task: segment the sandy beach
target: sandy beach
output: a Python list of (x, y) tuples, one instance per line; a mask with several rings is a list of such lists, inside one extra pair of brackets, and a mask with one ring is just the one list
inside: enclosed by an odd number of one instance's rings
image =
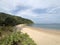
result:
[(42, 29), (38, 29), (26, 26), (27, 27), (23, 27), (21, 31), (21, 32), (26, 33), (34, 40), (37, 45), (60, 45), (60, 31), (52, 31), (51, 29), (51, 31), (44, 29), (40, 28)]

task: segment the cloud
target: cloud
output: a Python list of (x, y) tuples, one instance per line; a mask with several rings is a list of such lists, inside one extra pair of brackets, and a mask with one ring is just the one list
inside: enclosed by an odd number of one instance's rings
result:
[(56, 8), (54, 8), (50, 11), (48, 12), (51, 14), (60, 14), (60, 7)]
[(30, 19), (37, 23), (37, 22), (42, 23), (56, 23), (54, 22), (59, 23), (60, 23), (59, 19), (60, 21), (60, 0), (0, 0), (0, 12), (4, 12), (12, 14), (19, 16), (23, 16), (22, 17)]
[(42, 9), (35, 9), (31, 11), (38, 14), (43, 14), (48, 13), (46, 8)]
[(39, 17), (37, 18), (33, 18), (36, 20), (33, 20), (37, 23), (60, 23), (59, 19), (60, 21), (60, 15), (52, 14), (42, 14), (37, 16)]
[(12, 10), (11, 9), (11, 13), (15, 13), (13, 14), (20, 12), (20, 11), (29, 9), (30, 7), (18, 5), (19, 6), (15, 6), (17, 7)]
[[(52, 0), (54, 1), (50, 0), (20, 0), (24, 5), (31, 6), (33, 8), (42, 8), (51, 7), (52, 5), (52, 7), (56, 6), (60, 6), (60, 0), (56, 1), (58, 0)], [(58, 5), (58, 3), (59, 3), (59, 4)]]
[(37, 15), (32, 12), (32, 9), (28, 9), (20, 11), (16, 14), (19, 16), (22, 16), (29, 17), (27, 16), (35, 18)]
[(38, 14), (60, 14), (60, 7), (51, 7), (49, 8), (42, 8), (44, 9), (39, 8), (33, 9), (32, 12)]

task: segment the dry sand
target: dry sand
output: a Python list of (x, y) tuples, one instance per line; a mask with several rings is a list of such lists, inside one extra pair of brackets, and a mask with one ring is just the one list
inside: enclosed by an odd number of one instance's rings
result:
[(60, 45), (60, 33), (59, 35), (54, 33), (51, 33), (51, 30), (50, 33), (47, 31), (43, 31), (43, 29), (39, 29), (42, 31), (39, 31), (36, 29), (31, 28), (27, 27), (26, 27), (21, 30), (23, 33), (27, 33), (35, 42), (37, 45)]
[[(38, 29), (29, 27), (26, 27), (22, 28), (21, 32), (26, 33), (34, 40), (37, 45), (60, 45), (60, 31), (52, 31), (51, 29), (51, 31), (44, 29)], [(19, 27), (19, 26), (18, 25), (18, 27)]]

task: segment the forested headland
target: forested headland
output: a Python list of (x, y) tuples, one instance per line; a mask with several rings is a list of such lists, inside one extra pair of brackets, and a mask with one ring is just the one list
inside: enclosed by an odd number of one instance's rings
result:
[(30, 38), (28, 34), (24, 33), (23, 34), (20, 30), (18, 33), (15, 27), (16, 25), (21, 24), (33, 24), (33, 21), (32, 21), (28, 19), (23, 18), (18, 16), (14, 16), (9, 14), (4, 13), (0, 13), (0, 45), (36, 45), (34, 41)]
[(20, 24), (32, 24), (34, 22), (32, 20), (26, 19), (18, 16), (14, 16), (10, 14), (2, 13), (0, 13), (0, 26), (4, 26), (3, 25), (7, 26), (11, 25), (14, 26)]

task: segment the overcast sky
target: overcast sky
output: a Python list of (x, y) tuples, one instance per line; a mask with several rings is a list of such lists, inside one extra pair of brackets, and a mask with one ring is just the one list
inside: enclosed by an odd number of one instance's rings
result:
[(11, 14), (19, 16), (33, 20), (35, 23), (60, 23), (60, 0), (0, 0), (0, 12), (10, 13)]

